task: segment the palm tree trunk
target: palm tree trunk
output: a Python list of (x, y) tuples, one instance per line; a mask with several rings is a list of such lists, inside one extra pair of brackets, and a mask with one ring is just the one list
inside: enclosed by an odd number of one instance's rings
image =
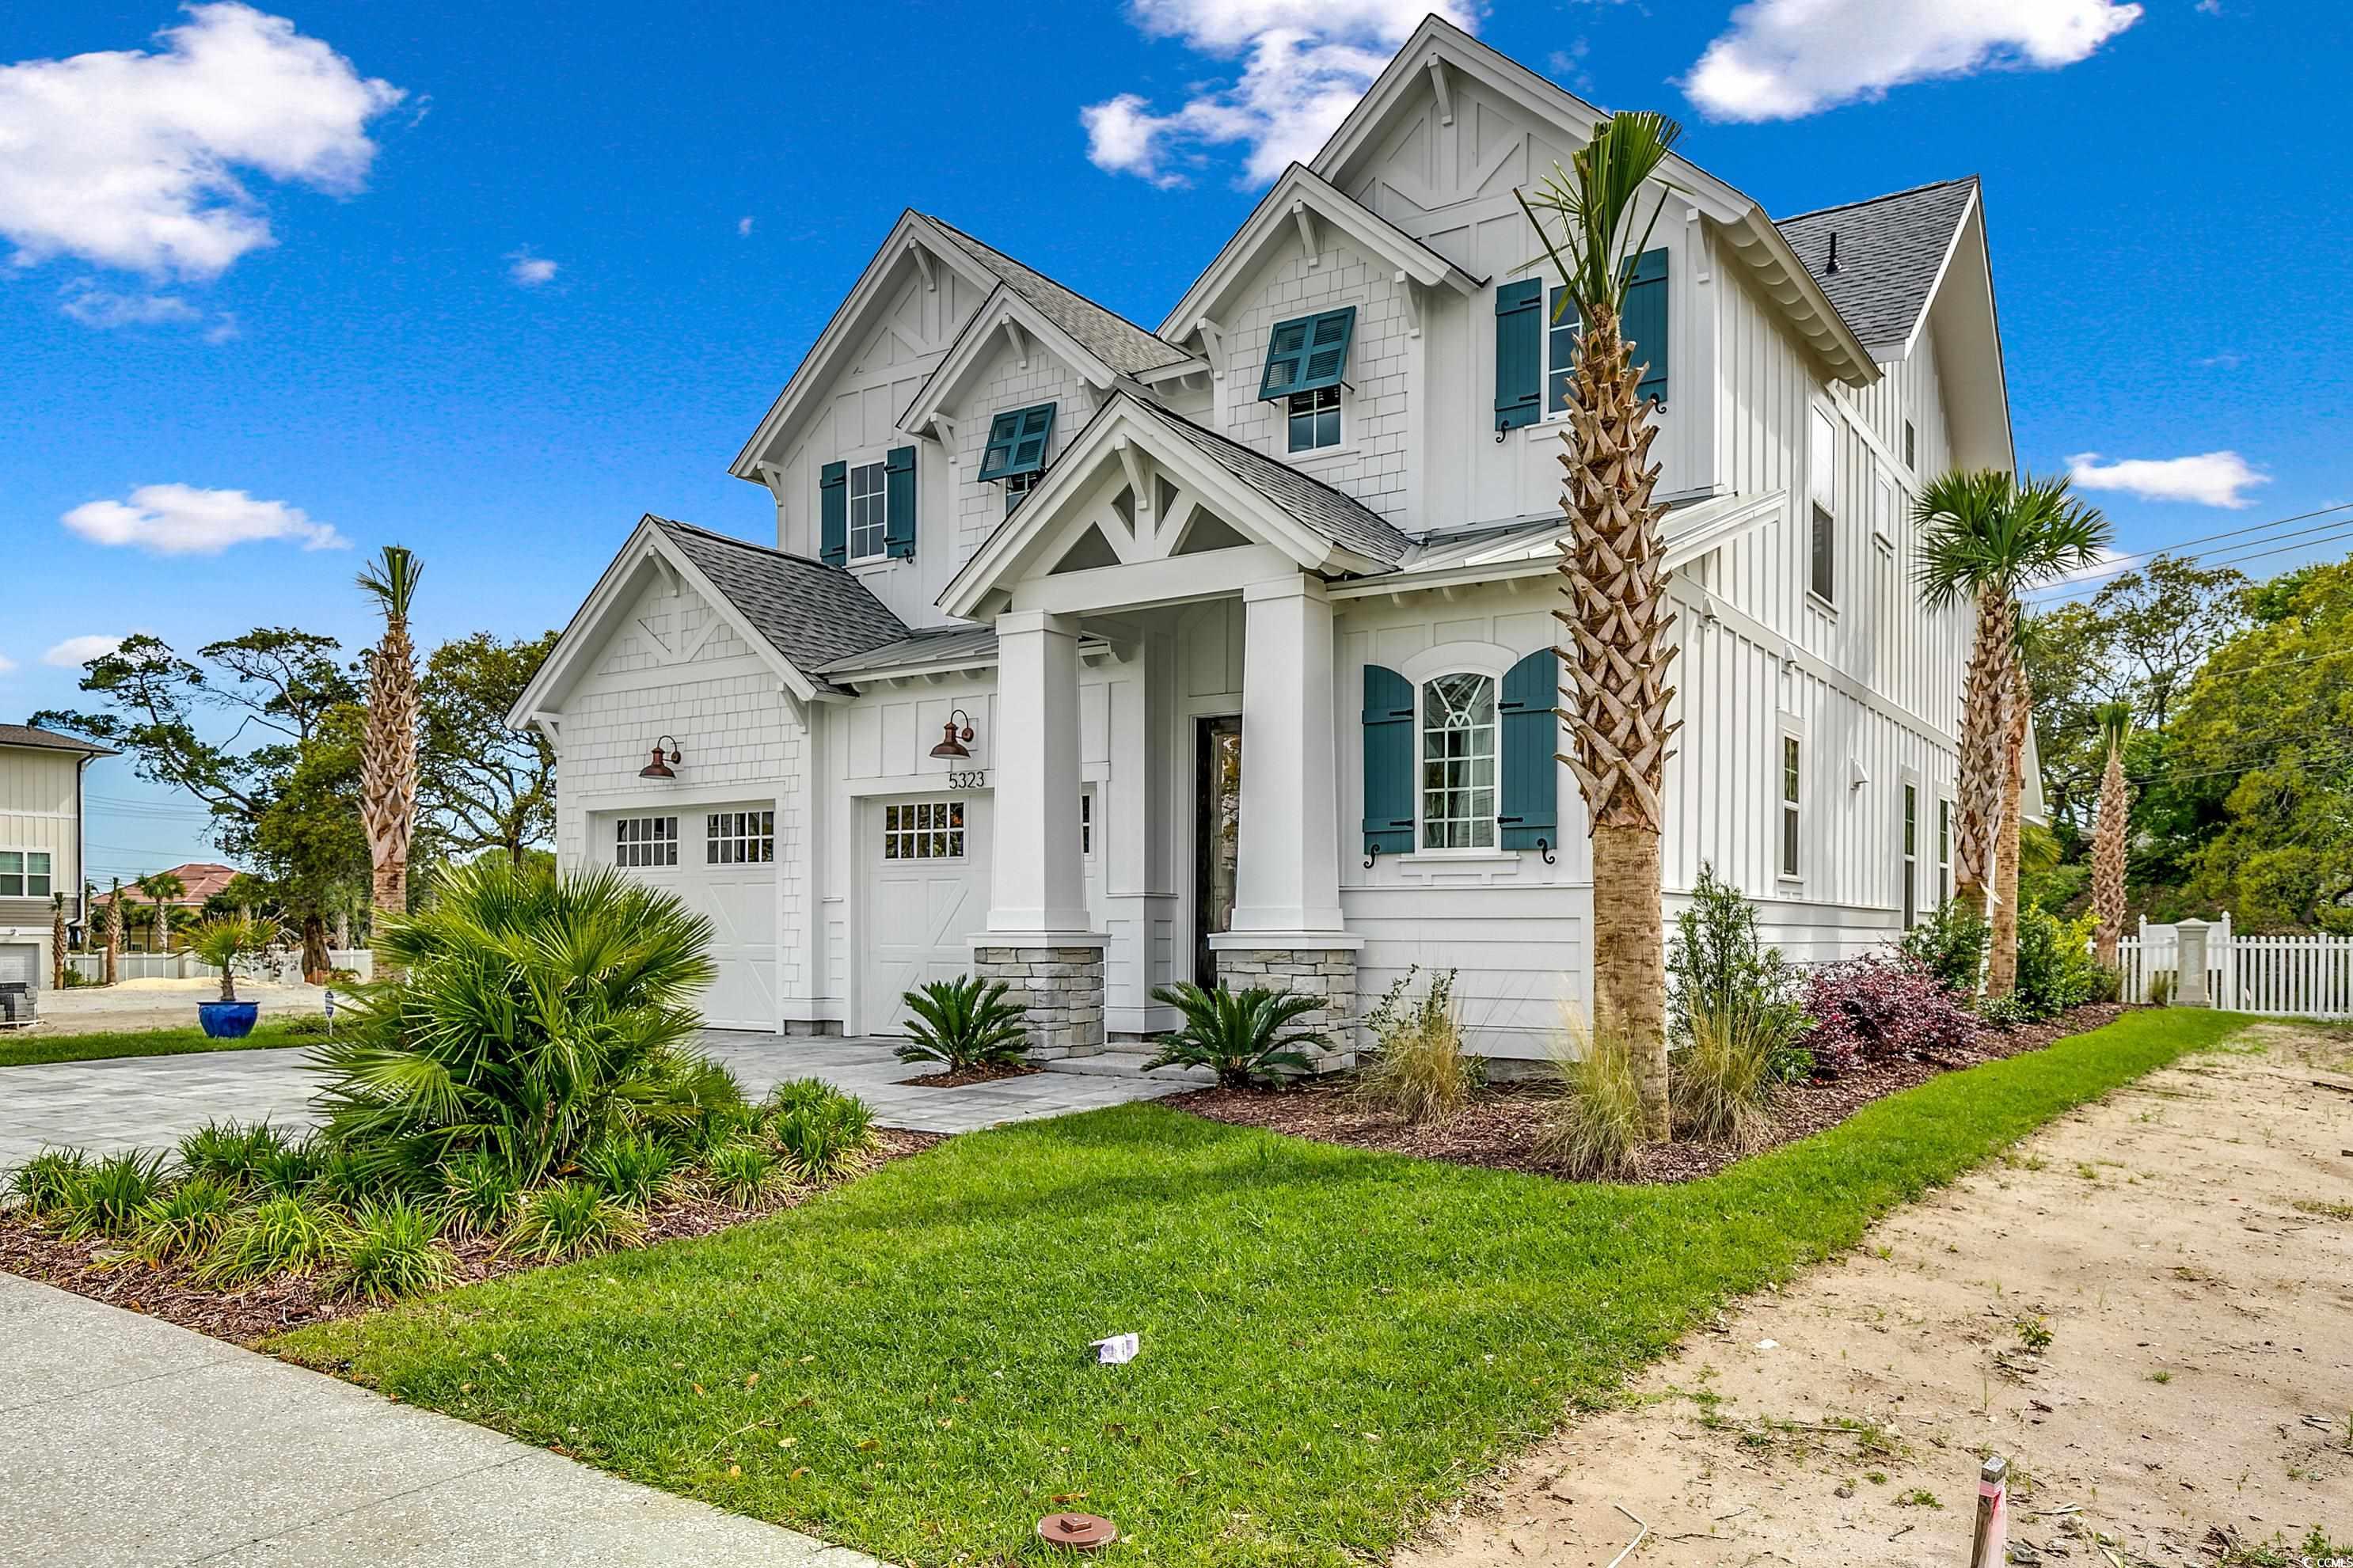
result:
[(1993, 870), (2005, 760), (2001, 746), (2010, 724), (2007, 700), (2015, 609), (2006, 593), (1988, 592), (1978, 595), (1974, 644), (1965, 675), (1958, 752), (1954, 899), (1964, 907), (1983, 912)]
[(2009, 691), (2009, 725), (2004, 743), (1996, 858), (1996, 876), (1986, 986), (1989, 997), (2010, 995), (2016, 986), (2020, 868), (2025, 750), (2032, 708), (2024, 670), (2013, 666)]
[(66, 976), (69, 968), (68, 951), (68, 924), (65, 910), (64, 896), (60, 893), (53, 895), (52, 949), (52, 989), (62, 991), (67, 984)]
[(2123, 768), (2122, 747), (2110, 742), (2098, 797), (2094, 839), (2093, 879), (2094, 904), (2097, 919), (2095, 943), (2096, 961), (2105, 968), (2116, 968), (2126, 901), (2126, 870), (2129, 805)]
[(304, 913), (301, 921), (302, 974), (307, 984), (323, 986), (332, 976), (332, 968), (327, 947), (325, 921), (316, 910)]
[(1643, 1045), (1634, 1055), (1646, 1122), (1652, 1139), (1666, 1138), (1670, 1092), (1665, 1017), (1667, 982), (1663, 935), (1662, 835), (1641, 827), (1597, 826), (1592, 833), (1594, 891), (1594, 1014), (1597, 1032)]

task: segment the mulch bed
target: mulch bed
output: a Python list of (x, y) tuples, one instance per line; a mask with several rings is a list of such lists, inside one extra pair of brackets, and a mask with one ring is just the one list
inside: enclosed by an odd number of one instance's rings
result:
[[(243, 1345), (316, 1321), (377, 1310), (358, 1300), (333, 1297), (318, 1278), (274, 1278), (235, 1289), (196, 1283), (193, 1265), (149, 1265), (126, 1256), (121, 1241), (101, 1237), (69, 1242), (18, 1213), (0, 1210), (0, 1269)], [(838, 1183), (796, 1190), (749, 1211), (695, 1195), (666, 1200), (648, 1209), (646, 1244), (707, 1236), (797, 1206)], [(476, 1238), (450, 1244), (457, 1259), (457, 1285), (470, 1284), (546, 1266), (533, 1258), (499, 1252), (494, 1239)], [(944, 1140), (938, 1135), (878, 1128), (880, 1146), (867, 1169), (922, 1152)]]
[[(1420, 1127), (1367, 1109), (1355, 1099), (1349, 1079), (1341, 1076), (1278, 1090), (1205, 1089), (1166, 1098), (1157, 1103), (1225, 1123), (1260, 1128), (1330, 1143), (1528, 1173), (1566, 1176), (1564, 1169), (1538, 1153), (1539, 1133), (1556, 1093), (1540, 1083), (1508, 1083), (1481, 1090), (1461, 1114), (1440, 1124)], [(2044, 1024), (1978, 1031), (1972, 1047), (1932, 1060), (1905, 1060), (1862, 1068), (1834, 1080), (1787, 1086), (1778, 1096), (1765, 1136), (1753, 1146), (1680, 1142), (1647, 1148), (1630, 1181), (1646, 1184), (1684, 1182), (1716, 1173), (1742, 1158), (1831, 1128), (1872, 1100), (1916, 1086), (1942, 1073), (2042, 1048), (2059, 1038), (2103, 1026), (2126, 1011), (2116, 1004), (2083, 1005)]]
[(973, 1066), (947, 1071), (942, 1071), (901, 1080), (902, 1086), (945, 1089), (987, 1083), (1035, 1075), (1047, 1070), (1039, 1066), (1015, 1064)]

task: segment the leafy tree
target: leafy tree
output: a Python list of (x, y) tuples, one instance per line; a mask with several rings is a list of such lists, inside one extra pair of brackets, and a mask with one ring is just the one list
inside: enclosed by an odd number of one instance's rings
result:
[(2116, 695), (2124, 682), (2114, 668), (2114, 635), (2107, 622), (2087, 603), (2074, 602), (2023, 616), (2018, 649), (2034, 700), (2033, 721), (2045, 800), (2053, 827), (2072, 855), (2084, 841), (2091, 826), (2091, 808), (2104, 763), (2098, 710)]
[(2247, 578), (2233, 567), (2201, 568), (2184, 559), (2161, 553), (2142, 568), (2114, 577), (2092, 597), (2091, 611), (2104, 625), (2114, 653), (2129, 674), (2131, 700), (2151, 727), (2163, 730), (2175, 700), (2206, 654), (2242, 620)]
[(537, 729), (519, 732), (508, 728), (504, 719), (554, 646), (558, 634), (551, 630), (536, 638), (503, 640), (486, 631), (441, 645), (427, 659), (421, 686), (420, 815), (441, 853), (461, 857), (495, 849), (521, 866), (529, 848), (553, 840), (554, 822), (554, 751)]

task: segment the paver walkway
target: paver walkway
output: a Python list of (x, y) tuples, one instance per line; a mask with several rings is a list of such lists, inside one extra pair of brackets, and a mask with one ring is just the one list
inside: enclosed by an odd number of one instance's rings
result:
[(871, 1558), (786, 1530), (632, 1484), (466, 1423), (394, 1403), (336, 1380), (63, 1291), (0, 1273), (0, 1562), (78, 1568), (199, 1563), (228, 1568), (634, 1568), (688, 1563), (712, 1568), (879, 1568)]
[[(216, 1118), (301, 1128), (315, 1120), (309, 1100), (317, 1079), (301, 1067), (301, 1048), (106, 1059), (0, 1068), (0, 1169), (16, 1164), (47, 1146), (77, 1146), (100, 1154), (132, 1148), (167, 1150), (181, 1133)], [(911, 1088), (904, 1081), (929, 1069), (898, 1061), (888, 1043), (872, 1040), (811, 1039), (713, 1031), (704, 1036), (703, 1047), (735, 1072), (754, 1099), (783, 1079), (814, 1075), (866, 1100), (882, 1125), (921, 1131), (956, 1132), (1155, 1098), (1198, 1086), (1200, 1079), (1180, 1073), (1140, 1074), (1135, 1055), (1113, 1054), (1044, 1073), (955, 1089)]]

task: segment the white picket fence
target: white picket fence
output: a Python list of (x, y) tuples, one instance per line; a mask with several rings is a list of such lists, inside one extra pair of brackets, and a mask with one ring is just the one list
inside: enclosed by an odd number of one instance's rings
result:
[[(184, 951), (165, 953), (122, 952), (118, 955), (117, 975), (119, 980), (216, 978), (219, 970), (197, 960), (194, 955)], [(329, 950), (331, 967), (355, 972), (363, 980), (372, 977), (373, 961), (370, 950)], [(95, 984), (102, 979), (104, 960), (103, 953), (69, 953), (67, 963), (87, 982)], [(282, 953), (284, 978), (299, 979), (300, 952)], [(261, 966), (239, 965), (240, 976), (263, 973)]]
[[(2251, 936), (2234, 932), (2227, 914), (2208, 930), (2208, 993), (2213, 1005), (2225, 1010), (2273, 1016), (2333, 1018), (2353, 1017), (2353, 939), (2330, 936)], [(2141, 921), (2138, 936), (2123, 939), (2118, 945), (2125, 1001), (2148, 1001), (2150, 976), (2159, 973), (2179, 973), (2179, 950), (2175, 926)]]

